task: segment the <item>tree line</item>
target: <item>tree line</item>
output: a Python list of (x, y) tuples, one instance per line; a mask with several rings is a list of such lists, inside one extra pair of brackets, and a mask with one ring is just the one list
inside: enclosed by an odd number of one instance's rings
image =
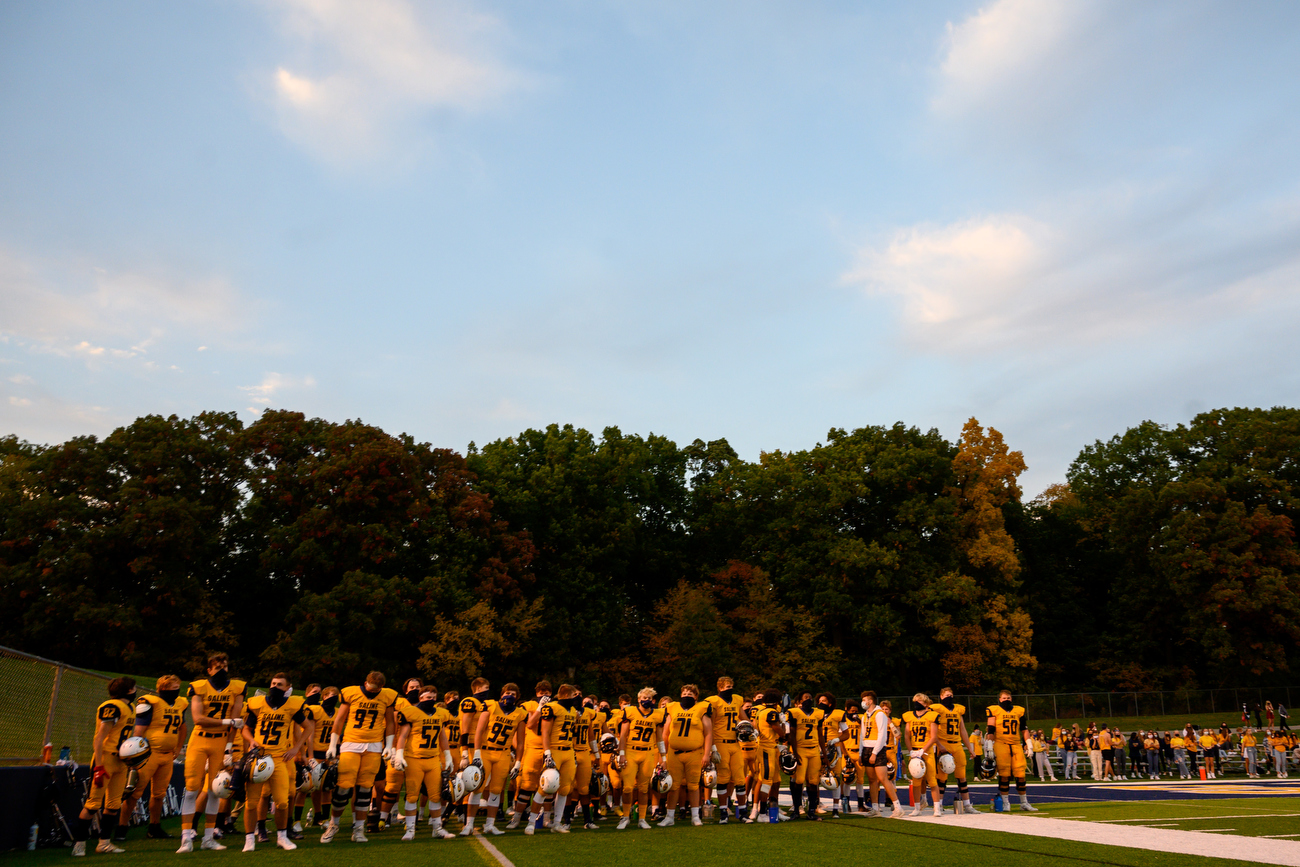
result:
[(1300, 410), (1218, 409), (1171, 428), (1147, 422), (1083, 449), (1062, 482), (1026, 502), (1017, 481), (1026, 464), (997, 431), (971, 419), (956, 441), (902, 424), (831, 430), (824, 444), (744, 461), (725, 440), (678, 445), (665, 437), (553, 425), (457, 453), (355, 421), (338, 423), (270, 410), (247, 426), (233, 413), (143, 417), (101, 439), (88, 435), (50, 446), (0, 439), (0, 643), (80, 665), (113, 671), (198, 673), (208, 651), (227, 650), (241, 674), (262, 677), (273, 671), (342, 683), (376, 667), (396, 678), (412, 673), (453, 686), (473, 677), (569, 680), (602, 692), (734, 676), (741, 685), (906, 691), (944, 681), (960, 690), (1166, 689), (1277, 684), (1289, 678), (1300, 638), (1300, 562), (1294, 532), (1300, 456)]

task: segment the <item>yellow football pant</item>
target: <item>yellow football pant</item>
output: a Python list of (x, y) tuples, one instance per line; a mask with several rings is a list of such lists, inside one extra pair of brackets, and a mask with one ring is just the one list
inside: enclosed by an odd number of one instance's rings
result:
[(175, 753), (154, 751), (147, 762), (139, 771), (139, 781), (136, 789), (137, 795), (142, 795), (144, 788), (148, 785), (150, 789), (150, 801), (161, 801), (164, 797), (170, 783)]
[(482, 750), (482, 758), (487, 779), (486, 791), (490, 794), (502, 794), (508, 782), (508, 776), (513, 764), (509, 750)]
[(765, 784), (780, 784), (780, 773), (779, 752), (776, 746), (771, 747), (761, 747), (758, 756), (758, 769), (760, 781)]
[(556, 795), (567, 796), (573, 788), (577, 765), (573, 749), (552, 750), (552, 759), (560, 775), (560, 787)]
[(716, 767), (718, 788), (722, 788), (732, 784), (743, 785), (745, 774), (746, 756), (738, 741), (729, 742), (721, 742), (716, 745), (721, 759)]
[[(407, 765), (405, 771), (399, 772), (406, 786), (406, 802), (417, 802), (421, 786), (425, 787), (430, 803), (440, 803), (442, 784), (442, 765), (441, 758), (436, 756), (424, 758), (410, 757), (406, 759)], [(388, 772), (391, 780), (394, 771), (390, 768)], [(389, 794), (396, 794), (396, 790), (390, 787)]]
[(998, 773), (999, 777), (1011, 777), (1020, 778), (1026, 775), (1026, 760), (1023, 745), (1018, 743), (1014, 744), (995, 742), (994, 750)]
[(88, 810), (94, 811), (105, 809), (110, 812), (117, 810), (121, 807), (123, 792), (129, 770), (116, 753), (103, 753), (100, 758), (108, 775), (98, 784), (93, 785), (84, 806)]
[(190, 791), (201, 791), (209, 788), (212, 780), (222, 770), (227, 740), (224, 735), (211, 738), (205, 737), (199, 732), (188, 740), (185, 761), (185, 788)]
[(577, 751), (575, 759), (576, 767), (572, 788), (572, 792), (581, 798), (590, 795), (590, 787), (594, 757), (589, 748)]
[(287, 828), (290, 816), (289, 807), (292, 780), (290, 772), (291, 763), (279, 756), (273, 757), (274, 765), (272, 776), (264, 783), (247, 782), (244, 816), (245, 833), (252, 833), (256, 828), (263, 790), (269, 786), (272, 801), (275, 806), (277, 825), (282, 829)]
[(657, 764), (657, 752), (653, 750), (639, 750), (626, 753), (627, 765), (622, 774), (622, 781), (625, 794), (633, 790), (639, 791), (643, 795), (648, 793), (649, 785)]
[(338, 787), (342, 789), (355, 787), (372, 788), (381, 764), (381, 752), (358, 753), (354, 752), (341, 752), (339, 756), (338, 772)]
[[(966, 775), (967, 761), (965, 751), (960, 744), (947, 744), (946, 746), (949, 750), (955, 762), (956, 766), (955, 770), (952, 776), (959, 780), (966, 780)], [(936, 770), (938, 780), (946, 782), (949, 776), (941, 770)]]
[(822, 762), (820, 753), (802, 753), (798, 753), (799, 763), (791, 776), (791, 783), (805, 785), (819, 785), (820, 781)]
[(623, 787), (623, 773), (617, 768), (616, 756), (612, 755), (602, 755), (601, 762), (602, 771), (607, 775), (610, 781), (610, 788), (611, 792), (620, 791)]
[(669, 750), (665, 760), (668, 773), (672, 776), (675, 786), (680, 786), (684, 784), (687, 790), (694, 791), (699, 789), (704, 756), (703, 746), (697, 749), (682, 751)]
[(544, 752), (540, 749), (530, 749), (526, 748), (521, 765), (520, 790), (527, 792), (537, 792), (540, 786), (540, 777), (544, 764)]

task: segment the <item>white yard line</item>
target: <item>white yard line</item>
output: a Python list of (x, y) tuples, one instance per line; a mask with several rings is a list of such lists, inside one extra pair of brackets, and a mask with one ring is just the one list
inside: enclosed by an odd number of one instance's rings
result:
[(503, 867), (514, 867), (512, 862), (482, 835), (476, 833), (473, 836), (496, 861)]
[(1220, 838), (1208, 833), (1129, 825), (1115, 829), (1106, 824), (1035, 817), (1031, 822), (1015, 815), (979, 814), (968, 816), (936, 817), (917, 817), (909, 821), (993, 831), (1180, 854), (1208, 856), (1251, 861), (1258, 863), (1300, 867), (1300, 841), (1242, 836)]
[(1097, 820), (1098, 824), (1159, 821), (1166, 819), (1171, 820), (1184, 821), (1221, 820), (1240, 818), (1256, 818), (1289, 817), (1300, 816), (1300, 813), (1268, 814), (1247, 814), (1220, 816), (1169, 817), (1155, 818), (1103, 820)]
[(1283, 834), (1279, 835), (1257, 835), (1266, 838), (1285, 838), (1300, 837), (1300, 834)]

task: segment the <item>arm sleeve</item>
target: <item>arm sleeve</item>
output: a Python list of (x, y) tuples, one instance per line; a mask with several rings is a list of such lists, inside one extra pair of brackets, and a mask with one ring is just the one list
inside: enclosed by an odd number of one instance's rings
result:
[(305, 722), (306, 718), (306, 714), (303, 709), (299, 709), (297, 713), (293, 716), (293, 721), (301, 725)]
[(880, 717), (884, 717), (883, 724), (877, 725), (877, 734), (876, 739), (871, 744), (873, 751), (883, 751), (888, 741), (888, 731), (889, 721), (882, 711), (875, 711)]

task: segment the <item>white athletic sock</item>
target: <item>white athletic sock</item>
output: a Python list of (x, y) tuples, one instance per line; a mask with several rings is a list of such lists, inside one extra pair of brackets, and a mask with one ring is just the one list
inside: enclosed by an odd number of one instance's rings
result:
[(467, 816), (465, 826), (465, 828), (472, 830), (474, 826), (476, 820), (476, 816)]
[(355, 819), (354, 817), (353, 826), (354, 831), (358, 828), (364, 827), (365, 819)]
[(553, 816), (553, 821), (557, 826), (563, 822), (564, 809), (567, 803), (567, 795), (557, 795), (554, 803)]
[[(204, 842), (208, 842), (214, 840), (214, 828), (209, 825), (204, 828), (203, 837)], [(193, 831), (188, 832), (193, 835)]]
[(699, 818), (700, 812), (700, 808), (696, 807), (691, 807), (691, 815), (692, 819)]
[(288, 834), (287, 830), (277, 830), (277, 836), (278, 840), (283, 841), (288, 841)]
[(484, 829), (486, 830), (491, 829), (495, 827), (495, 816), (490, 816), (485, 818)]

